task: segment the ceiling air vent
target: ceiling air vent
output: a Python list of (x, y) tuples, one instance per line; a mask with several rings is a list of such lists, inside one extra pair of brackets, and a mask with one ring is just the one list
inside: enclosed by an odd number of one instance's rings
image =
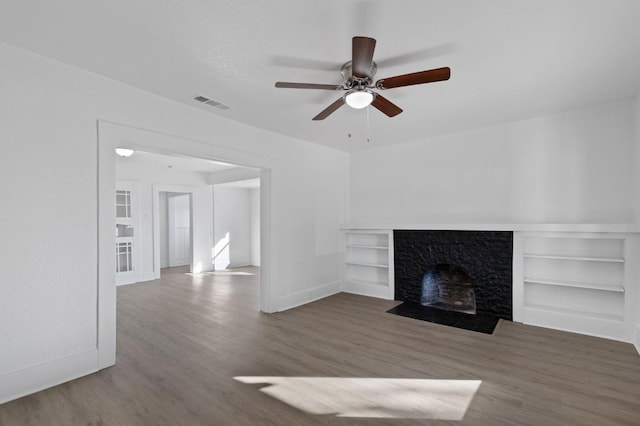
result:
[(194, 100), (222, 110), (227, 110), (231, 108), (230, 106), (221, 103), (201, 95), (198, 95), (193, 97)]

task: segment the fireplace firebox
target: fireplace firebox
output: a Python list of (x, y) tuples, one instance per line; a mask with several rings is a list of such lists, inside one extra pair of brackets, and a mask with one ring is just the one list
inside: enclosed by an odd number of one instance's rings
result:
[(429, 267), (423, 276), (421, 291), (421, 298), (420, 302), (422, 306), (429, 306), (446, 310), (456, 311), (471, 314), (476, 314), (476, 302), (473, 282), (470, 276), (461, 268), (447, 264), (438, 264), (433, 267)]

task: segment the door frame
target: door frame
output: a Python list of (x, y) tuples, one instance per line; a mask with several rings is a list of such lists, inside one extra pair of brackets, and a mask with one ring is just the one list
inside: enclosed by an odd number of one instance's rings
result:
[[(169, 267), (180, 266), (184, 266), (186, 261), (190, 267), (190, 272), (193, 272), (193, 260), (195, 256), (194, 252), (193, 235), (193, 215), (192, 210), (193, 206), (192, 195), (187, 193), (165, 192), (167, 203), (167, 233), (168, 257)], [(188, 217), (188, 247), (186, 255), (181, 258), (177, 258), (176, 248), (178, 239), (176, 233), (177, 229), (176, 224), (176, 211), (175, 206), (176, 200), (186, 197), (188, 207), (187, 211)], [(159, 258), (160, 262), (163, 260)], [(170, 197), (168, 194), (172, 194)]]
[(103, 120), (97, 120), (96, 126), (97, 138), (97, 216), (98, 224), (97, 247), (97, 302), (98, 309), (96, 334), (98, 354), (98, 368), (102, 369), (115, 364), (116, 356), (116, 298), (114, 245), (115, 247), (115, 209), (114, 196), (116, 176), (115, 169), (115, 147), (123, 147), (170, 155), (187, 156), (225, 162), (260, 169), (261, 186), (260, 191), (261, 217), (260, 243), (261, 257), (260, 280), (260, 310), (267, 313), (275, 312), (277, 305), (275, 298), (276, 294), (272, 289), (274, 268), (272, 264), (273, 258), (271, 254), (272, 240), (271, 223), (272, 167), (274, 159), (221, 145), (157, 132)]

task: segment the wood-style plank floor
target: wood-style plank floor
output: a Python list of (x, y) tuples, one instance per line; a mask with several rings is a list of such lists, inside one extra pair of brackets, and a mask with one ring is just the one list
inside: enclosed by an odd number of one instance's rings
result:
[(640, 425), (640, 357), (631, 345), (502, 321), (494, 335), (476, 333), (387, 314), (395, 302), (342, 293), (289, 311), (268, 315), (258, 311), (258, 277), (256, 268), (241, 268), (228, 272), (192, 275), (173, 267), (158, 281), (118, 287), (117, 363), (114, 367), (0, 406), (0, 425), (351, 425), (501, 425)]

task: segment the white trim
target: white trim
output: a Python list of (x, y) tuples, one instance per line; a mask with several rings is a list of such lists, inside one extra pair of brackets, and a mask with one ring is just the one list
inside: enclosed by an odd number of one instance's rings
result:
[(343, 281), (342, 286), (343, 292), (348, 293), (384, 299), (393, 300), (393, 297), (389, 297), (391, 291), (393, 291), (387, 283), (378, 284), (352, 280), (353, 281)]
[(640, 310), (640, 290), (638, 287), (640, 284), (640, 265), (637, 259), (640, 259), (640, 238), (636, 235), (630, 235), (625, 239), (624, 250), (624, 256), (627, 261), (625, 265), (625, 275), (624, 279), (625, 293), (625, 310), (624, 315), (627, 327), (627, 336), (629, 341), (634, 342), (634, 336), (636, 340), (636, 347), (640, 351), (640, 332), (636, 331), (640, 329), (640, 315), (638, 311)]
[(154, 272), (146, 271), (148, 272), (141, 273), (139, 277), (139, 281), (137, 282), (143, 282), (150, 281), (156, 279), (155, 274)]
[(260, 305), (262, 312), (271, 313), (275, 312), (274, 293), (270, 283), (277, 282), (274, 276), (272, 279), (273, 270), (272, 265), (273, 258), (271, 250), (275, 250), (275, 238), (272, 238), (271, 227), (271, 190), (272, 186), (271, 169), (262, 169), (260, 176), (260, 275)]
[(591, 316), (549, 310), (544, 308), (530, 307), (522, 307), (522, 322), (526, 324), (587, 335), (625, 342), (629, 341), (625, 332), (625, 325), (622, 319), (618, 320), (611, 318), (599, 318)]
[(52, 361), (39, 365), (7, 373), (0, 375), (0, 404), (40, 391), (97, 371), (98, 361), (99, 356), (98, 349), (91, 349), (91, 350)]
[(98, 369), (102, 369), (115, 364), (116, 354), (116, 314), (115, 257), (114, 253), (115, 241), (115, 180), (115, 157), (114, 152), (116, 145), (115, 139), (105, 135), (103, 126), (98, 121), (98, 167), (98, 209), (97, 214), (98, 226), (98, 263), (97, 267), (98, 275), (98, 298), (96, 302), (98, 307), (97, 330)]
[(522, 233), (518, 232), (514, 232), (512, 242), (513, 246), (512, 255), (512, 318), (514, 322), (523, 322), (524, 290), (524, 260), (523, 253), (524, 239)]
[(388, 232), (388, 244), (387, 248), (388, 252), (388, 281), (386, 299), (391, 300), (395, 300), (395, 253), (394, 240), (393, 229)]
[(321, 299), (341, 292), (341, 281), (334, 281), (314, 288), (305, 290), (281, 297), (278, 311), (284, 311), (296, 307)]
[(360, 223), (356, 224), (343, 224), (340, 229), (347, 230), (412, 230), (416, 229), (431, 230), (458, 230), (473, 231), (477, 230), (496, 231), (544, 232), (603, 232), (636, 233), (640, 232), (640, 228), (637, 224), (597, 223), (439, 223), (417, 224), (387, 224), (365, 223)]

